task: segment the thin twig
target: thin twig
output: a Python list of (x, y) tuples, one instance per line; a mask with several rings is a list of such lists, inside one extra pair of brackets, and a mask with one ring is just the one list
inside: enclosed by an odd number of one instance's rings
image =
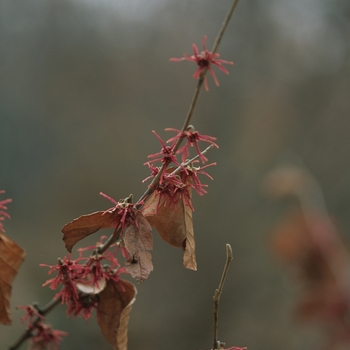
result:
[(218, 336), (218, 312), (220, 299), (224, 284), (227, 274), (229, 266), (233, 258), (232, 249), (230, 245), (226, 243), (226, 261), (221, 279), (219, 285), (219, 286), (215, 291), (213, 298), (214, 302), (214, 316), (213, 337), (213, 349), (220, 349), (220, 344), (218, 348), (217, 345), (221, 343), (217, 340)]
[[(201, 89), (202, 86), (208, 69), (204, 69), (200, 75), (199, 78), (190, 106), (185, 120), (183, 126), (181, 130), (181, 134), (182, 133), (187, 129), (189, 125), (195, 109)], [(177, 140), (176, 146), (174, 148), (174, 154), (178, 150), (184, 138), (185, 137), (182, 137)]]
[(119, 239), (121, 231), (121, 230), (120, 226), (118, 229), (113, 232), (103, 244), (97, 247), (96, 252), (98, 255), (102, 255), (107, 249)]
[(217, 36), (214, 42), (214, 44), (212, 48), (212, 54), (214, 54), (217, 50), (219, 45), (227, 26), (239, 0), (234, 0), (234, 1), (224, 20)]
[[(183, 163), (170, 174), (172, 175), (177, 175), (182, 169), (196, 160), (201, 156), (198, 154), (196, 156), (191, 159), (190, 159)], [(204, 150), (200, 153), (202, 155), (203, 155), (209, 150), (215, 146), (212, 144), (211, 144)]]

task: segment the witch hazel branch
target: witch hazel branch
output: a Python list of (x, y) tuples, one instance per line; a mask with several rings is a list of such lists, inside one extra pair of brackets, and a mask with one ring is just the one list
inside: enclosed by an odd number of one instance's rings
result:
[[(104, 256), (101, 252), (107, 252), (106, 246), (115, 241), (122, 250), (126, 261), (125, 266), (127, 272), (139, 282), (146, 280), (153, 269), (151, 254), (152, 246), (152, 226), (156, 228), (161, 237), (170, 244), (184, 249), (184, 263), (185, 267), (196, 270), (194, 238), (192, 220), (192, 189), (194, 189), (201, 195), (205, 193), (205, 185), (201, 183), (198, 174), (204, 174), (210, 177), (200, 166), (194, 166), (197, 156), (192, 160), (185, 162), (180, 162), (174, 153), (176, 136), (170, 147), (156, 134), (161, 144), (161, 151), (148, 156), (151, 160), (144, 163), (152, 169), (149, 178), (155, 178), (160, 173), (158, 184), (152, 186), (151, 193), (137, 202), (132, 202), (132, 195), (118, 201), (102, 193), (100, 194), (113, 203), (112, 207), (106, 210), (82, 216), (65, 225), (62, 230), (64, 235), (63, 239), (67, 249), (70, 253), (75, 244), (89, 235), (101, 229), (113, 228), (113, 233), (106, 244), (96, 248), (96, 254)], [(197, 157), (204, 158), (204, 154), (200, 152)], [(94, 275), (94, 280), (98, 282), (98, 276)], [(152, 164), (161, 163), (158, 167)], [(210, 141), (213, 145), (217, 146), (214, 142)]]
[[(45, 316), (59, 304), (66, 305), (68, 317), (82, 317), (87, 321), (96, 309), (97, 320), (104, 338), (117, 350), (127, 350), (127, 334), (130, 311), (137, 293), (135, 285), (121, 278), (122, 274), (129, 274), (138, 282), (144, 282), (153, 270), (152, 255), (153, 244), (152, 229), (155, 229), (164, 241), (183, 250), (183, 264), (186, 269), (197, 270), (193, 221), (193, 210), (192, 196), (195, 191), (201, 196), (207, 193), (208, 184), (202, 183), (203, 178), (213, 179), (207, 171), (216, 162), (208, 163), (207, 152), (213, 148), (218, 148), (215, 137), (202, 134), (190, 124), (202, 85), (208, 91), (207, 71), (212, 77), (215, 84), (220, 85), (213, 69), (215, 66), (224, 73), (229, 74), (223, 64), (234, 64), (221, 58), (216, 51), (229, 21), (239, 0), (235, 0), (232, 5), (224, 21), (211, 51), (207, 49), (205, 35), (202, 41), (203, 50), (199, 51), (197, 46), (193, 44), (193, 55), (177, 59), (172, 57), (171, 61), (181, 61), (185, 60), (196, 63), (197, 67), (193, 77), (198, 80), (194, 95), (182, 129), (167, 128), (166, 132), (176, 132), (165, 141), (156, 131), (152, 131), (160, 144), (160, 150), (148, 156), (144, 164), (150, 171), (150, 175), (141, 182), (149, 184), (143, 195), (135, 202), (131, 194), (122, 199), (116, 200), (104, 193), (99, 194), (112, 203), (110, 208), (81, 216), (66, 224), (62, 229), (64, 243), (69, 255), (58, 259), (55, 265), (40, 264), (46, 267), (51, 278), (43, 284), (55, 291), (54, 299), (41, 309), (37, 304), (18, 307), (26, 312), (21, 322), (27, 323), (26, 330), (8, 349), (17, 349), (28, 339), (30, 349), (57, 349), (66, 332), (55, 330), (45, 322)], [(77, 249), (78, 258), (72, 259), (72, 250), (78, 242), (102, 229), (109, 229), (113, 231), (108, 237), (103, 235), (96, 245)], [(224, 349), (224, 343), (215, 339), (213, 349)], [(245, 348), (232, 347), (228, 349), (240, 350)], [(7, 217), (8, 213), (1, 211), (2, 216)], [(207, 148), (203, 149), (202, 144), (206, 144)], [(120, 263), (121, 258), (126, 262)], [(2, 202), (3, 206), (8, 202)]]

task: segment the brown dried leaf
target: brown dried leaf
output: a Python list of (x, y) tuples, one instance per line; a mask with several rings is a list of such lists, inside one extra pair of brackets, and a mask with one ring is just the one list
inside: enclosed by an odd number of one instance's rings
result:
[[(182, 247), (184, 251), (183, 263), (185, 267), (193, 270), (197, 270), (195, 251), (195, 243), (193, 226), (192, 211), (190, 207), (186, 205), (185, 200), (182, 198), (177, 202), (175, 210), (172, 206), (166, 205), (164, 198), (159, 199), (159, 195), (154, 192), (147, 200), (144, 207), (143, 214), (151, 225), (156, 228), (157, 231), (166, 242), (176, 247)], [(191, 201), (191, 189), (189, 189), (190, 199)]]
[(0, 232), (0, 324), (4, 324), (8, 325), (12, 323), (10, 308), (10, 303), (12, 287), (12, 283), (15, 277), (26, 254), (24, 250), (13, 241), (4, 234)]
[(126, 263), (127, 270), (138, 282), (142, 282), (147, 279), (151, 271), (153, 271), (152, 257), (148, 250), (152, 250), (153, 248), (152, 227), (140, 211), (135, 217), (135, 221), (133, 225), (129, 225), (125, 230), (124, 235), (124, 243), (126, 248), (130, 254), (130, 257)]
[(113, 345), (113, 350), (127, 350), (127, 335), (129, 315), (137, 292), (135, 286), (128, 282), (123, 280), (116, 282), (112, 280), (108, 280), (106, 288), (99, 294), (99, 300), (97, 308), (97, 319), (103, 335), (108, 342)]
[(182, 204), (182, 205), (184, 213), (184, 224), (186, 232), (186, 239), (184, 242), (185, 247), (183, 248), (185, 249), (183, 259), (183, 263), (186, 268), (196, 271), (197, 269), (195, 250), (195, 242), (193, 225), (192, 212), (191, 208), (185, 204), (183, 199)]
[(65, 244), (66, 249), (70, 252), (75, 244), (79, 241), (83, 239), (90, 234), (94, 233), (100, 229), (107, 228), (111, 228), (117, 225), (116, 213), (113, 211), (102, 212), (104, 211), (100, 211), (90, 214), (84, 215), (66, 224), (62, 229), (64, 235), (63, 240)]

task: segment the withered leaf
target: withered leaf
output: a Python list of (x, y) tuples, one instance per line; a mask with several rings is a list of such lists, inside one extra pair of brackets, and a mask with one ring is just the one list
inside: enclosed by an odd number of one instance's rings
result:
[(73, 221), (66, 224), (62, 229), (64, 235), (63, 240), (65, 244), (66, 249), (70, 252), (75, 244), (79, 241), (83, 239), (87, 236), (96, 232), (100, 229), (107, 228), (111, 228), (117, 225), (117, 221), (118, 219), (115, 211), (108, 211), (106, 212), (100, 211), (81, 216)]
[[(143, 214), (151, 225), (156, 228), (162, 239), (168, 243), (176, 247), (180, 247), (184, 249), (183, 263), (185, 267), (193, 270), (197, 270), (195, 251), (195, 244), (192, 213), (191, 207), (187, 206), (184, 197), (180, 198), (176, 205), (175, 209), (170, 205), (166, 203), (164, 198), (159, 198), (159, 194), (154, 192), (147, 200), (144, 206)], [(189, 191), (190, 196), (189, 200), (191, 200), (191, 187)]]
[(4, 234), (0, 232), (0, 324), (4, 324), (8, 325), (12, 323), (10, 308), (10, 303), (12, 288), (12, 283), (19, 269), (22, 262), (26, 255), (24, 250), (13, 241)]
[(184, 242), (184, 246), (185, 244), (184, 250), (183, 263), (185, 268), (191, 269), (196, 271), (197, 269), (195, 250), (195, 242), (193, 225), (192, 212), (191, 208), (185, 204), (183, 199), (182, 204), (182, 205), (184, 213), (184, 227), (186, 231), (186, 239)]
[(113, 350), (127, 350), (127, 336), (129, 316), (133, 302), (135, 301), (135, 297), (137, 293), (135, 286), (128, 282), (123, 280), (116, 282), (108, 279), (106, 287), (99, 295), (99, 299), (97, 309), (97, 319), (103, 335), (108, 342), (113, 345)]
[(125, 248), (129, 251), (130, 257), (126, 263), (126, 267), (131, 276), (139, 282), (142, 282), (147, 279), (151, 271), (153, 271), (152, 257), (149, 251), (153, 249), (152, 227), (140, 211), (138, 212), (135, 218), (134, 224), (130, 225), (125, 229), (123, 238), (124, 240)]

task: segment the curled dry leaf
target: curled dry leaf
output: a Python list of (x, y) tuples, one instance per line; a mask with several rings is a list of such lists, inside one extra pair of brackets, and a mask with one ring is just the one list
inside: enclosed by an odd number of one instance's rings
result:
[(113, 345), (113, 350), (127, 350), (127, 336), (129, 316), (133, 302), (135, 301), (135, 297), (137, 293), (135, 286), (128, 282), (123, 280), (116, 282), (108, 279), (106, 287), (99, 295), (99, 299), (97, 309), (97, 319), (103, 335), (108, 342)]
[(129, 251), (130, 257), (126, 263), (127, 270), (138, 282), (142, 282), (147, 279), (151, 271), (153, 271), (152, 257), (149, 251), (153, 249), (152, 227), (140, 211), (138, 212), (135, 219), (134, 223), (126, 228), (124, 232), (124, 240), (125, 248)]
[(66, 224), (62, 229), (64, 235), (63, 240), (65, 244), (66, 249), (70, 252), (75, 244), (79, 241), (83, 239), (87, 236), (96, 232), (100, 229), (105, 228), (111, 228), (117, 225), (117, 217), (116, 212), (112, 211), (99, 211), (91, 214), (84, 215)]
[(0, 324), (11, 324), (10, 299), (11, 299), (12, 283), (16, 275), (25, 256), (24, 250), (13, 241), (4, 234), (0, 232)]
[[(195, 243), (193, 226), (192, 211), (190, 207), (185, 202), (184, 198), (181, 197), (177, 203), (175, 210), (171, 205), (167, 204), (164, 197), (159, 198), (159, 194), (153, 192), (144, 205), (143, 214), (151, 225), (156, 228), (163, 240), (175, 247), (181, 247), (184, 251), (183, 263), (185, 267), (193, 270), (197, 270), (195, 251)], [(187, 200), (191, 200), (191, 189), (189, 189), (190, 198)]]
[(105, 287), (106, 285), (106, 279), (102, 278), (95, 283), (94, 284), (93, 278), (93, 274), (89, 274), (89, 275), (79, 281), (80, 282), (75, 283), (78, 290), (84, 293), (89, 294), (97, 294), (101, 292)]

